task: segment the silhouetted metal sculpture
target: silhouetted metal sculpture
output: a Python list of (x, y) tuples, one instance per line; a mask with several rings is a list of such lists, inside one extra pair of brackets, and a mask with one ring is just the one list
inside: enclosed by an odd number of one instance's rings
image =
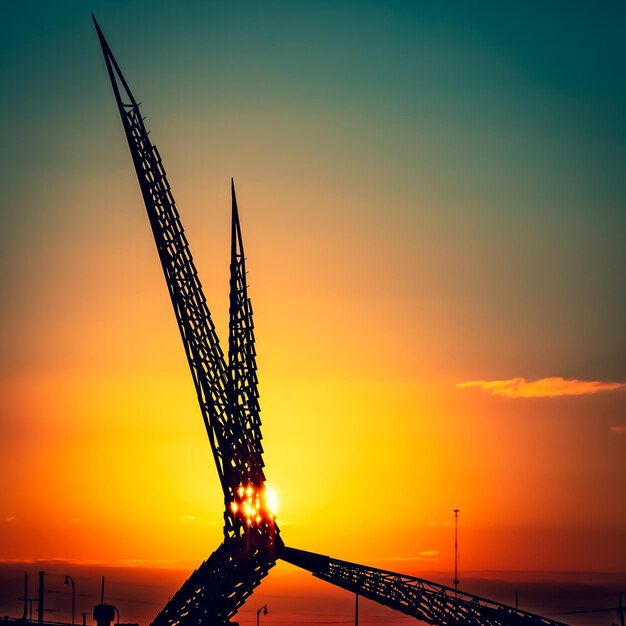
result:
[(485, 626), (512, 624), (556, 626), (560, 623), (461, 592), (428, 581), (365, 567), (285, 547), (267, 501), (257, 384), (253, 313), (247, 293), (245, 259), (234, 184), (232, 183), (232, 218), (228, 363), (224, 358), (158, 150), (150, 141), (139, 107), (94, 17), (96, 28), (176, 317), (224, 495), (224, 541), (212, 555), (193, 573), (152, 622), (152, 626), (202, 625), (221, 626), (228, 623), (279, 557), (312, 572), (315, 576), (431, 624), (451, 625), (464, 623)]

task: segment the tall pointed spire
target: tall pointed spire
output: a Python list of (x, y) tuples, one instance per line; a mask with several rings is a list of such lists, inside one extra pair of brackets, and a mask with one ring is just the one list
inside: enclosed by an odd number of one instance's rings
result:
[(95, 18), (94, 23), (101, 46), (151, 227), (191, 371), (206, 429), (209, 437), (219, 476), (226, 500), (232, 499), (237, 484), (232, 471), (234, 452), (232, 424), (227, 413), (226, 382), (226, 364), (204, 295), (184, 231), (158, 150), (151, 142), (137, 103)]
[(261, 435), (260, 409), (258, 400), (256, 355), (252, 304), (247, 293), (245, 257), (234, 182), (231, 178), (232, 218), (231, 237), (230, 286), (228, 374), (228, 395), (233, 414), (239, 413), (246, 436), (248, 481), (256, 487), (261, 487), (264, 482)]
[(138, 105), (116, 61), (100, 27), (95, 17), (92, 12), (92, 18), (96, 29), (110, 79), (118, 107), (122, 108), (130, 106), (137, 107)]

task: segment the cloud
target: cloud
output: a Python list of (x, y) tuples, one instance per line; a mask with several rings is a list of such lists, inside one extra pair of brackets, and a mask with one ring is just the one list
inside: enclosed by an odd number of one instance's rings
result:
[(626, 425), (622, 424), (618, 424), (610, 426), (610, 431), (617, 435), (626, 435)]
[(530, 398), (586, 395), (618, 390), (626, 390), (626, 382), (583, 381), (574, 379), (565, 379), (561, 377), (552, 377), (529, 381), (524, 378), (518, 377), (506, 380), (460, 382), (456, 386), (461, 388), (478, 387), (494, 395), (512, 398)]
[(202, 556), (195, 559), (151, 559), (137, 558), (117, 559), (115, 562), (123, 566), (134, 567), (154, 567), (172, 569), (186, 569), (198, 567), (198, 563), (202, 561)]
[(411, 556), (398, 556), (392, 557), (391, 561), (434, 561), (438, 560), (439, 552), (438, 550), (427, 550), (419, 552), (417, 555)]
[(418, 556), (422, 557), (423, 558), (431, 558), (435, 557), (439, 555), (439, 551), (437, 550), (424, 550), (426, 551), (421, 551)]

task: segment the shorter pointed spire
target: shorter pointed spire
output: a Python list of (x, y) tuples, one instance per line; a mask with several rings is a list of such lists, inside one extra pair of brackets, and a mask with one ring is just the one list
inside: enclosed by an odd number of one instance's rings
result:
[(237, 222), (237, 224), (239, 223), (238, 208), (237, 204), (236, 193), (234, 184), (234, 180), (235, 179), (231, 178), (231, 189), (232, 209), (232, 213), (233, 223)]
[(235, 263), (237, 253), (243, 255), (243, 244), (239, 218), (234, 180), (231, 176), (231, 188), (232, 210), (231, 250), (231, 263)]

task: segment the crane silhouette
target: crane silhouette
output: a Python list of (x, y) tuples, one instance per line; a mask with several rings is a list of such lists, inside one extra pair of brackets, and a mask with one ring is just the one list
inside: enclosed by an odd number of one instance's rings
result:
[(227, 360), (222, 351), (159, 152), (149, 138), (140, 109), (94, 16), (95, 25), (175, 314), (224, 496), (224, 538), (219, 547), (198, 567), (153, 620), (152, 626), (227, 625), (279, 558), (310, 571), (314, 576), (432, 625), (455, 626), (462, 624), (481, 626), (517, 625), (540, 626), (561, 626), (560, 622), (419, 578), (360, 565), (285, 546), (269, 502), (265, 482), (260, 412), (258, 400), (253, 312), (247, 292), (244, 248), (234, 183), (231, 179), (232, 216), (231, 235), (229, 333)]

